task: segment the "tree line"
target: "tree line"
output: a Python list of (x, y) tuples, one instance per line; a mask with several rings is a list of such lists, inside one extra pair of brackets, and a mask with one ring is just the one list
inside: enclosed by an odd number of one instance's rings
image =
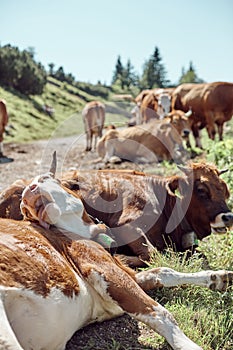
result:
[[(153, 52), (149, 58), (144, 62), (143, 68), (141, 76), (136, 73), (134, 68), (130, 60), (127, 61), (126, 66), (123, 66), (121, 59), (121, 56), (118, 56), (113, 75), (112, 82), (112, 86), (118, 86), (122, 89), (129, 89), (133, 86), (137, 86), (139, 90), (157, 88), (165, 88), (173, 85), (172, 84), (167, 77), (167, 72), (164, 64), (163, 64), (161, 55), (158, 47), (156, 46)], [(187, 71), (183, 66), (181, 74), (177, 84), (188, 83), (200, 83), (204, 81), (198, 77), (195, 69), (192, 62), (190, 62)]]
[[(0, 47), (0, 84), (8, 87), (13, 88), (26, 95), (30, 95), (42, 94), (44, 88), (46, 84), (48, 75), (53, 77), (60, 81), (68, 83), (84, 89), (90, 89), (90, 84), (86, 84), (76, 81), (74, 76), (70, 73), (65, 73), (62, 65), (55, 70), (55, 64), (51, 63), (48, 66), (48, 72), (40, 62), (36, 62), (34, 48), (30, 48), (21, 51), (17, 48), (9, 44), (4, 46)], [(118, 91), (129, 92), (134, 90), (151, 89), (157, 87), (165, 88), (171, 85), (158, 47), (156, 46), (153, 52), (150, 56), (144, 63), (141, 76), (136, 72), (129, 58), (125, 66), (122, 64), (121, 57), (118, 56), (114, 70), (110, 88), (114, 91)], [(191, 61), (188, 70), (182, 69), (181, 76), (178, 83), (193, 82), (198, 83), (204, 81), (197, 76), (197, 73)], [(93, 85), (95, 91), (106, 86), (99, 81), (97, 85)]]

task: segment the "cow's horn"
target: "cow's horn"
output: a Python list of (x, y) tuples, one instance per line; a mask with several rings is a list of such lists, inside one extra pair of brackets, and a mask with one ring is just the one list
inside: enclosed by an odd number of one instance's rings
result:
[(229, 171), (229, 169), (223, 169), (218, 171), (219, 175), (221, 175)]
[(187, 117), (190, 117), (192, 114), (192, 109), (189, 109), (189, 111), (185, 113), (186, 118)]
[(55, 176), (57, 165), (57, 158), (56, 151), (54, 151), (52, 161), (49, 172), (53, 174), (54, 178)]
[(183, 166), (179, 164), (177, 164), (177, 166), (183, 173), (187, 175), (188, 174), (190, 173), (190, 168)]

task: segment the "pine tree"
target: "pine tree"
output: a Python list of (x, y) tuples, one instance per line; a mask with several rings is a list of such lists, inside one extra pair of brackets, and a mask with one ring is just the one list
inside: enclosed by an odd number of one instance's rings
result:
[(118, 56), (117, 61), (115, 68), (114, 74), (113, 72), (112, 84), (116, 83), (117, 80), (122, 78), (123, 72), (124, 69), (122, 64), (121, 62), (121, 58), (122, 57)]
[(166, 78), (166, 71), (164, 66), (162, 62), (162, 59), (160, 55), (159, 48), (155, 47), (154, 53), (151, 56), (144, 64), (142, 76), (140, 83), (141, 90), (142, 89), (151, 89), (157, 87), (165, 87), (168, 85), (168, 81)]
[(182, 71), (181, 76), (179, 80), (179, 84), (186, 83), (203, 83), (204, 81), (204, 80), (199, 78), (197, 75), (196, 71), (193, 65), (192, 61), (190, 61), (188, 70), (186, 71), (182, 66)]

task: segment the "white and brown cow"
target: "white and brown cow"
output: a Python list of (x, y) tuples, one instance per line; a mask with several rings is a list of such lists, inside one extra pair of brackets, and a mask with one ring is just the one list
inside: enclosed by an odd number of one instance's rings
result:
[(21, 208), (25, 216), (25, 221), (17, 221), (0, 218), (0, 350), (62, 350), (75, 331), (93, 322), (100, 322), (126, 313), (137, 320), (144, 323), (164, 337), (174, 350), (201, 350), (201, 348), (184, 335), (178, 326), (172, 315), (163, 307), (147, 295), (144, 291), (164, 286), (170, 287), (183, 284), (193, 284), (212, 289), (225, 290), (226, 282), (232, 280), (233, 272), (227, 271), (205, 271), (194, 273), (179, 273), (169, 268), (157, 268), (136, 273), (123, 265), (118, 259), (111, 255), (102, 247), (91, 239), (95, 235), (104, 230), (104, 225), (97, 225), (93, 224), (85, 211), (80, 198), (60, 185), (60, 182), (54, 179), (53, 174), (50, 173), (36, 177), (23, 192)]
[(97, 138), (102, 136), (102, 131), (104, 126), (105, 118), (105, 107), (103, 103), (98, 101), (93, 101), (88, 103), (87, 103), (82, 112), (82, 115), (84, 124), (84, 128), (86, 135), (86, 151), (90, 151), (92, 148), (92, 144), (93, 138), (94, 136), (94, 149), (96, 148)]

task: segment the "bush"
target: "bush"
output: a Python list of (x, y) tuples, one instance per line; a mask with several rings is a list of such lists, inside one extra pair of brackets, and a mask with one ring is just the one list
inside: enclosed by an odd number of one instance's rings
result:
[[(207, 160), (211, 162), (215, 163), (220, 170), (224, 169), (228, 169), (228, 172), (224, 173), (221, 177), (225, 180), (229, 187), (232, 193), (233, 187), (233, 179), (232, 175), (233, 169), (233, 140), (231, 139), (226, 139), (226, 140), (218, 142), (210, 142), (208, 146), (208, 149)], [(233, 194), (232, 194), (228, 203), (231, 208), (233, 208)]]
[(12, 87), (24, 94), (29, 95), (42, 94), (44, 88), (46, 84), (47, 75), (45, 69), (40, 63), (36, 63), (33, 57), (33, 52), (25, 50), (21, 52), (17, 47), (12, 47), (11, 45), (7, 45), (0, 48), (0, 82), (2, 85)]

